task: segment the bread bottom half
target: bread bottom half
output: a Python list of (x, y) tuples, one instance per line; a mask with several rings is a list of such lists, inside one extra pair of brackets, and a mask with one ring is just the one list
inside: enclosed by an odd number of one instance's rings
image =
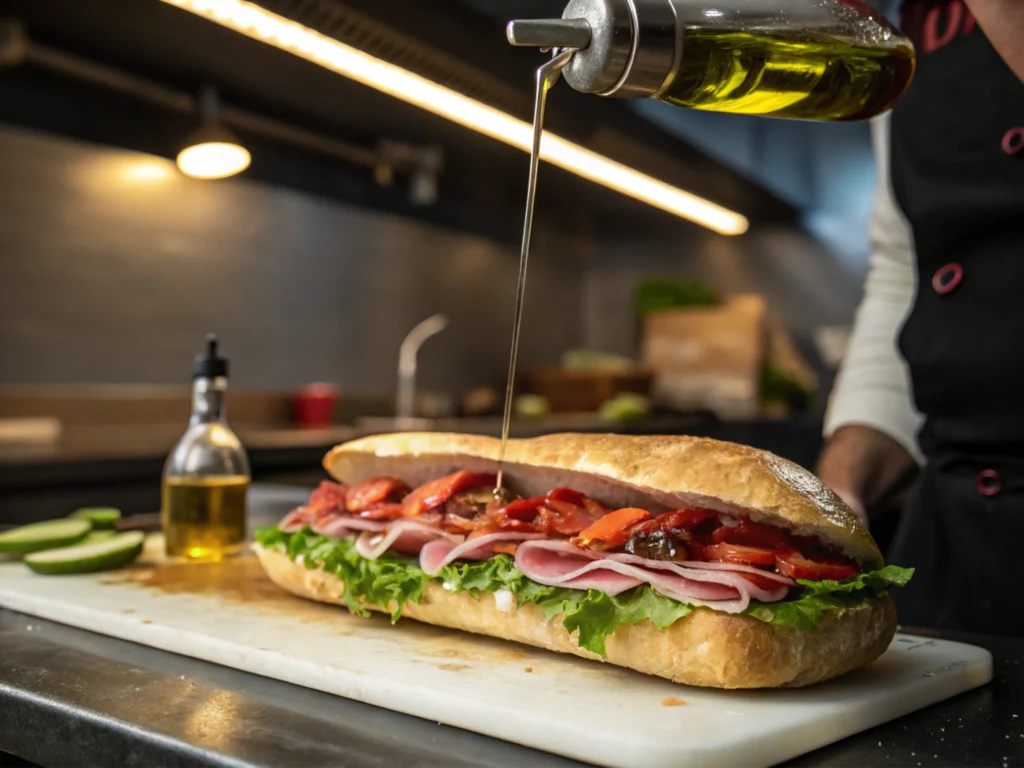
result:
[[(833, 678), (872, 662), (886, 650), (896, 631), (896, 610), (890, 597), (870, 598), (857, 608), (826, 613), (814, 630), (777, 626), (749, 617), (735, 616), (700, 607), (662, 631), (648, 621), (618, 627), (606, 640), (606, 658), (579, 647), (558, 618), (548, 622), (538, 607), (528, 604), (503, 613), (491, 593), (482, 593), (478, 599), (467, 593), (451, 593), (434, 580), (426, 585), (421, 603), (406, 603), (402, 616), (433, 625), (463, 630), (622, 666), (689, 685), (730, 689), (805, 686)], [(343, 604), (344, 581), (332, 574), (296, 563), (279, 551), (255, 548), (263, 568), (274, 583), (295, 595), (321, 602)], [(373, 611), (385, 608), (368, 605)]]

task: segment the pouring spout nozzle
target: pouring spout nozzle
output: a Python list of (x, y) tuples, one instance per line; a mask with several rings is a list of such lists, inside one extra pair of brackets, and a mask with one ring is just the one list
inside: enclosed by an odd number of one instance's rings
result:
[(527, 20), (513, 20), (507, 23), (506, 33), (509, 43), (514, 46), (525, 47), (535, 47), (545, 49), (557, 48), (584, 49), (590, 45), (592, 34), (591, 25), (584, 19), (529, 19)]

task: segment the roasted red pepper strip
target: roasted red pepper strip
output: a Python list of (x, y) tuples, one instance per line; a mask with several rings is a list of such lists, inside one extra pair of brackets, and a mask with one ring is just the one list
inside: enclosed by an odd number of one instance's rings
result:
[(403, 514), (408, 517), (417, 516), (446, 502), (455, 494), (465, 490), (488, 485), (494, 487), (496, 483), (496, 475), (483, 473), (476, 473), (463, 470), (424, 484), (412, 491), (403, 501)]
[(620, 546), (628, 540), (633, 526), (651, 517), (651, 512), (637, 508), (622, 508), (606, 515), (595, 522), (581, 532), (574, 542), (578, 546), (586, 546), (595, 541), (600, 541), (608, 548)]
[(662, 514), (638, 525), (632, 533), (648, 533), (658, 531), (685, 531), (690, 533), (707, 521), (715, 517), (716, 513), (709, 510), (684, 508)]
[(514, 520), (529, 523), (533, 522), (538, 516), (540, 507), (545, 504), (545, 497), (531, 497), (533, 498), (521, 499), (512, 501), (499, 511), (500, 518), (507, 520)]
[(578, 507), (583, 506), (587, 498), (583, 493), (567, 488), (556, 488), (548, 492), (546, 496), (548, 500), (554, 500), (566, 502)]
[[(546, 524), (545, 534), (553, 532), (566, 536), (578, 534), (587, 529), (595, 523), (595, 519), (584, 511), (583, 507), (575, 507), (571, 505), (566, 505), (561, 509), (551, 509), (546, 506), (542, 511), (542, 517)], [(551, 504), (558, 502), (547, 502)]]
[(794, 548), (791, 539), (788, 533), (778, 528), (741, 519), (734, 527), (723, 526), (715, 530), (711, 536), (712, 542), (757, 547), (788, 550)]
[(408, 487), (398, 479), (391, 477), (379, 477), (349, 487), (345, 495), (345, 506), (348, 512), (353, 513), (364, 512), (372, 507), (385, 502), (397, 502), (409, 492)]
[(683, 508), (662, 515), (659, 519), (663, 518), (665, 529), (670, 530), (675, 528), (690, 531), (700, 526), (707, 521), (716, 518), (716, 513), (707, 509)]
[(307, 506), (316, 506), (320, 507), (333, 506), (343, 506), (347, 492), (347, 486), (329, 481), (322, 481), (311, 493)]
[(745, 572), (736, 572), (737, 575), (749, 581), (758, 587), (765, 590), (772, 591), (777, 590), (780, 586), (780, 582), (767, 577), (756, 574)]
[(298, 525), (314, 525), (318, 520), (326, 515), (344, 511), (344, 502), (347, 489), (344, 485), (328, 481), (323, 481), (311, 492), (308, 502), (304, 505), (295, 509), (282, 520), (278, 525), (288, 528)]
[(755, 565), (775, 565), (776, 553), (774, 549), (741, 545), (729, 543), (718, 543), (701, 548), (702, 558), (706, 560), (738, 564)]
[(860, 571), (856, 565), (847, 563), (828, 563), (812, 561), (795, 551), (778, 554), (775, 559), (775, 564), (778, 571), (791, 578), (818, 581), (826, 579), (840, 581), (855, 575)]
[(381, 503), (370, 508), (358, 514), (359, 517), (376, 520), (397, 520), (403, 517), (403, 507), (401, 503)]

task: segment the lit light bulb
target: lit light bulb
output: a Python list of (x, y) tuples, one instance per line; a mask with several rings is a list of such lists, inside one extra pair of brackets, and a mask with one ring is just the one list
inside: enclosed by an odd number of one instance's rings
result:
[[(532, 146), (532, 125), (504, 112), (325, 35), (245, 0), (162, 0), (252, 38), (264, 42), (396, 98), (527, 152)], [(746, 217), (687, 191), (673, 186), (565, 139), (545, 131), (541, 147), (541, 158), (576, 175), (723, 234), (738, 235), (747, 231), (749, 223)]]
[(177, 156), (177, 165), (185, 175), (199, 179), (216, 179), (228, 177), (239, 173), (249, 166), (251, 159), (249, 151), (240, 145), (230, 142), (219, 141), (194, 144), (183, 149)]

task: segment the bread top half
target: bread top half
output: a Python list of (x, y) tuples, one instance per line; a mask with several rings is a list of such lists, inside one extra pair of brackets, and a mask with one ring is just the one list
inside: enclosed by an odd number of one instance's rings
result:
[[(883, 557), (867, 529), (848, 506), (809, 471), (771, 453), (746, 446), (704, 438), (681, 436), (644, 436), (568, 433), (509, 440), (504, 461), (505, 485), (524, 496), (541, 495), (556, 487), (570, 487), (612, 507), (635, 506), (658, 512), (686, 507), (710, 509), (788, 529), (797, 535), (814, 536), (852, 558), (865, 569), (881, 568)], [(492, 437), (448, 433), (410, 432), (364, 437), (335, 447), (324, 458), (324, 466), (334, 478), (349, 484), (379, 476), (394, 476), (414, 486), (458, 470), (497, 472), (501, 441)]]

